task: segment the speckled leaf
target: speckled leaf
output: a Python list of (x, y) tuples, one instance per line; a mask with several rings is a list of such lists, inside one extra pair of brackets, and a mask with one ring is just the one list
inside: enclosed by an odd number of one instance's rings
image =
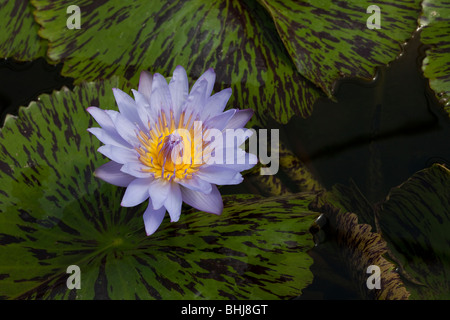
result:
[(281, 142), (280, 145), (280, 169), (282, 173), (286, 178), (290, 180), (291, 189), (295, 192), (304, 191), (317, 191), (323, 188), (306, 166), (286, 145)]
[[(324, 1), (302, 0), (258, 0), (272, 16), (280, 36), (283, 41), (299, 72), (324, 90), (330, 97), (333, 92), (334, 82), (339, 78), (351, 76), (372, 79), (375, 75), (375, 67), (386, 64), (394, 60), (399, 54), (401, 50), (400, 44), (409, 39), (412, 33), (417, 27), (417, 19), (420, 13), (420, 0), (382, 1), (358, 0), (342, 1), (338, 0)], [(368, 29), (367, 22), (377, 23), (370, 18), (373, 13), (366, 13), (370, 5), (377, 5), (380, 10), (380, 29)]]
[(413, 298), (426, 299), (450, 299), (450, 175), (450, 170), (438, 163), (429, 168), (418, 172), (397, 188), (392, 189), (387, 199), (383, 204), (378, 215), (378, 221), (380, 230), (389, 247), (391, 256), (395, 258), (401, 267), (402, 273), (414, 283), (419, 285), (411, 284), (411, 291), (414, 292)]
[(434, 90), (445, 106), (446, 111), (450, 114), (450, 2), (443, 0), (425, 0), (422, 2), (423, 12), (420, 18), (420, 24), (423, 28), (421, 35), (421, 39), (423, 43), (432, 47), (425, 53), (427, 54), (423, 62), (423, 66), (424, 75), (429, 79), (431, 88)]
[[(324, 193), (311, 204), (310, 208), (323, 213), (312, 228), (318, 243), (320, 240), (320, 232), (324, 229), (328, 241), (319, 245), (325, 246), (326, 250), (332, 249), (336, 255), (336, 251), (352, 277), (353, 283), (361, 298), (366, 299), (389, 300), (405, 300), (409, 298), (410, 294), (406, 289), (404, 284), (399, 274), (395, 271), (396, 265), (387, 260), (384, 256), (388, 250), (386, 242), (371, 226), (367, 224), (359, 223), (358, 216), (354, 213), (346, 211), (341, 204), (336, 205), (336, 194)], [(378, 266), (380, 269), (380, 289), (368, 288), (367, 281), (371, 274), (367, 272), (370, 266)]]
[[(273, 175), (260, 175), (260, 166), (256, 166), (246, 175), (246, 179), (243, 183), (243, 187), (252, 191), (252, 193), (260, 194), (264, 196), (270, 196), (294, 193), (303, 192), (315, 192), (321, 190), (322, 188), (320, 184), (315, 178), (302, 161), (281, 141), (279, 141), (278, 149), (279, 155), (279, 167), (277, 173)], [(267, 154), (271, 154), (270, 148)]]
[(31, 5), (29, 0), (23, 0), (7, 1), (5, 0), (0, 2), (0, 57), (5, 58), (14, 58), (21, 61), (25, 61), (32, 60), (45, 55), (46, 45), (46, 41), (40, 38), (38, 34), (39, 26), (34, 19), (33, 14), (34, 7)]
[(63, 75), (73, 77), (76, 81), (106, 78), (114, 74), (123, 76), (135, 84), (139, 76), (140, 70), (144, 69), (170, 76), (177, 65), (182, 65), (193, 79), (198, 78), (207, 68), (212, 67), (216, 72), (216, 90), (232, 86), (233, 95), (228, 105), (239, 108), (254, 108), (261, 118), (271, 116), (285, 124), (294, 113), (305, 117), (309, 115), (314, 101), (322, 92), (298, 73), (279, 38), (269, 15), (254, 0), (244, 1), (230, 0), (210, 1), (194, 0), (184, 1), (142, 0), (129, 3), (120, 0), (106, 1), (85, 0), (77, 2), (81, 13), (81, 29), (68, 30), (66, 26), (66, 8), (74, 2), (67, 0), (31, 0), (37, 9), (36, 18), (41, 25), (40, 35), (49, 40), (49, 58), (56, 60), (64, 60)]
[(372, 205), (366, 198), (362, 193), (355, 183), (352, 180), (350, 186), (346, 186), (339, 184), (334, 185), (332, 189), (329, 193), (327, 199), (329, 203), (335, 207), (343, 210), (347, 212), (351, 212), (357, 214), (359, 223), (369, 224), (375, 231), (376, 226), (375, 217), (375, 211)]
[[(87, 205), (82, 200), (86, 194), (91, 194), (99, 187), (99, 183), (91, 178), (93, 170), (105, 161), (96, 151), (101, 144), (86, 131), (93, 123), (85, 109), (91, 105), (100, 105), (114, 109), (115, 103), (111, 88), (118, 85), (117, 79), (102, 85), (94, 84), (84, 84), (73, 92), (64, 89), (51, 95), (41, 95), (38, 102), (32, 102), (28, 108), (19, 108), (19, 117), (7, 116), (3, 127), (0, 132), (0, 235), (0, 272), (2, 281), (0, 296), (7, 297), (15, 297), (46, 281), (51, 281), (60, 265), (54, 264), (39, 263), (39, 259), (54, 257), (54, 254), (47, 254), (47, 249), (66, 243), (65, 239), (73, 233), (81, 236), (79, 244), (68, 251), (82, 248), (88, 252), (96, 251), (88, 248), (90, 243), (82, 240), (84, 232), (91, 232), (101, 227), (105, 217), (95, 217), (95, 207), (79, 208)], [(71, 229), (63, 219), (80, 219), (80, 214), (84, 219), (84, 225), (79, 225), (80, 230)], [(40, 246), (33, 245), (38, 241), (38, 234), (42, 242)], [(66, 256), (60, 255), (63, 262)]]
[[(306, 252), (314, 245), (308, 229), (317, 215), (307, 207), (315, 194), (307, 193), (275, 198), (264, 198), (257, 196), (225, 196), (223, 215), (219, 216), (195, 211), (186, 207), (178, 223), (170, 223), (167, 217), (156, 234), (146, 237), (142, 216), (146, 205), (130, 208), (120, 207), (124, 189), (103, 182), (93, 176), (93, 170), (106, 161), (96, 150), (101, 144), (85, 130), (95, 124), (85, 109), (88, 105), (97, 105), (104, 109), (116, 108), (111, 87), (120, 87), (127, 91), (127, 87), (115, 78), (101, 83), (83, 83), (72, 92), (66, 89), (49, 95), (41, 95), (39, 100), (20, 110), (18, 117), (9, 116), (0, 132), (0, 267), (0, 298), (82, 299), (232, 299), (236, 298), (275, 299), (295, 297), (313, 280), (309, 267), (313, 261)], [(70, 278), (66, 268), (75, 264), (81, 269), (81, 289), (68, 289), (65, 282)]]

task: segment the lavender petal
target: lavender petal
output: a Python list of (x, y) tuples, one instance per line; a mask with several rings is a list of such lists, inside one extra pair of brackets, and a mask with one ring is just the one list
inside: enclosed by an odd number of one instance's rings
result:
[(143, 202), (148, 199), (149, 195), (148, 190), (149, 186), (153, 179), (147, 178), (143, 178), (141, 179), (136, 179), (131, 182), (128, 186), (122, 199), (121, 206), (128, 207), (132, 207), (137, 205)]
[(122, 164), (117, 163), (113, 161), (110, 161), (97, 168), (94, 173), (94, 176), (103, 180), (111, 184), (122, 187), (126, 187), (136, 178), (120, 171)]
[(183, 201), (189, 205), (199, 210), (219, 215), (223, 212), (223, 202), (220, 193), (214, 184), (210, 193), (206, 194), (186, 188), (182, 187), (181, 190)]
[(144, 225), (145, 225), (145, 229), (147, 236), (149, 236), (155, 232), (159, 227), (162, 222), (165, 215), (166, 209), (163, 207), (157, 210), (153, 209), (153, 205), (152, 204), (149, 200), (149, 204), (146, 210), (143, 215)]

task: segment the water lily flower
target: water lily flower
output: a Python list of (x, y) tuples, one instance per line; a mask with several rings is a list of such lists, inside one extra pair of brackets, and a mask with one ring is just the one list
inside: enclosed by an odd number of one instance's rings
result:
[(126, 188), (121, 205), (125, 207), (132, 207), (140, 204), (148, 199), (148, 205), (143, 215), (147, 235), (153, 234), (160, 225), (167, 210), (173, 223), (179, 220), (183, 202), (199, 210), (220, 215), (224, 207), (217, 185), (231, 185), (241, 183), (243, 179), (241, 172), (253, 167), (257, 161), (256, 156), (246, 152), (239, 148), (253, 132), (243, 128), (253, 114), (251, 109), (240, 110), (234, 109), (224, 110), (231, 95), (231, 88), (225, 89), (211, 96), (216, 76), (213, 69), (209, 69), (195, 82), (190, 91), (186, 72), (183, 67), (177, 66), (169, 83), (161, 74), (156, 73), (152, 76), (148, 71), (141, 72), (138, 91), (132, 90), (135, 99), (115, 87), (113, 91), (119, 111), (101, 109), (97, 107), (89, 107), (87, 110), (102, 128), (88, 128), (104, 145), (97, 150), (111, 160), (95, 170), (95, 176), (109, 183)]

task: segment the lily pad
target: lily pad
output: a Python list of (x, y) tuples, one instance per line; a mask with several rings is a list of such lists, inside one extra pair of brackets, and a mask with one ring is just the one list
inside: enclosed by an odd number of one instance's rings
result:
[[(279, 165), (277, 172), (273, 175), (261, 175), (259, 166), (257, 166), (250, 171), (246, 176), (243, 186), (253, 191), (252, 193), (260, 194), (264, 196), (272, 196), (295, 193), (302, 192), (316, 192), (322, 190), (322, 187), (305, 165), (288, 147), (283, 141), (279, 141), (278, 147)], [(269, 153), (274, 159), (274, 157), (269, 149)]]
[[(315, 193), (293, 194), (289, 196), (266, 198), (254, 195), (227, 196), (224, 200), (224, 211), (221, 216), (198, 212), (186, 207), (178, 223), (171, 223), (166, 218), (155, 235), (147, 237), (144, 228), (143, 218), (144, 206), (126, 208), (119, 206), (124, 190), (101, 181), (93, 176), (94, 169), (107, 161), (96, 150), (101, 144), (85, 130), (95, 124), (85, 108), (93, 104), (104, 109), (113, 109), (115, 105), (112, 87), (118, 87), (128, 92), (127, 83), (114, 78), (103, 82), (83, 83), (72, 91), (65, 89), (49, 95), (41, 95), (38, 101), (20, 109), (18, 117), (9, 116), (0, 132), (0, 222), (0, 298), (8, 299), (205, 299), (284, 299), (298, 296), (311, 281), (313, 276), (309, 269), (313, 259), (306, 253), (314, 244), (308, 229), (318, 214), (307, 208)], [(71, 275), (69, 267), (75, 265), (81, 269), (80, 289), (66, 286)]]
[[(343, 197), (344, 201), (339, 204), (339, 199), (340, 195), (335, 193), (325, 192), (313, 202), (311, 204), (310, 208), (315, 211), (321, 211), (323, 214), (312, 229), (317, 236), (322, 229), (326, 235), (326, 242), (322, 244), (334, 249), (346, 267), (350, 274), (359, 296), (364, 299), (389, 300), (408, 300), (410, 293), (406, 289), (404, 284), (399, 274), (395, 270), (397, 266), (383, 256), (389, 251), (386, 242), (369, 224), (360, 223), (357, 214), (346, 211), (342, 203), (348, 205), (346, 197)], [(371, 274), (369, 271), (374, 267), (379, 269), (379, 288), (373, 288), (368, 285), (368, 281)]]
[(311, 113), (313, 103), (321, 94), (320, 90), (298, 73), (278, 36), (270, 16), (254, 1), (223, 0), (206, 2), (201, 0), (179, 1), (136, 1), (131, 4), (119, 0), (107, 1), (85, 1), (80, 4), (80, 29), (67, 30), (66, 21), (70, 16), (65, 11), (72, 1), (31, 0), (36, 9), (35, 17), (41, 25), (40, 35), (49, 41), (48, 55), (52, 60), (64, 62), (62, 74), (76, 79), (76, 83), (85, 80), (105, 79), (115, 74), (123, 76), (132, 83), (137, 84), (139, 70), (147, 69), (169, 77), (177, 65), (182, 65), (193, 79), (197, 78), (208, 68), (213, 67), (216, 73), (216, 90), (232, 86), (233, 94), (228, 106), (254, 109), (263, 120), (268, 115), (285, 124), (293, 114), (297, 114), (306, 117)]
[[(332, 96), (335, 81), (343, 77), (356, 77), (371, 79), (375, 76), (375, 68), (393, 61), (401, 52), (400, 44), (408, 40), (413, 32), (417, 27), (417, 19), (420, 13), (420, 0), (404, 0), (393, 3), (384, 2), (380, 3), (367, 0), (338, 1), (340, 0), (324, 1), (298, 0), (259, 0), (272, 16), (279, 34), (299, 72), (324, 90), (328, 96)], [(380, 11), (380, 28), (369, 29), (368, 25), (374, 22), (370, 17), (375, 13), (369, 7), (377, 4)]]
[(431, 46), (426, 52), (426, 56), (422, 66), (425, 76), (429, 79), (430, 86), (435, 92), (441, 100), (445, 107), (445, 110), (450, 114), (450, 62), (449, 58), (450, 52), (450, 6), (448, 2), (436, 0), (424, 0), (422, 3), (423, 12), (420, 18), (420, 24), (423, 28), (421, 35), (421, 39), (424, 44)]
[(383, 237), (387, 242), (391, 256), (399, 263), (402, 273), (412, 282), (408, 289), (415, 293), (411, 298), (426, 299), (450, 299), (450, 293), (450, 188), (450, 170), (441, 164), (435, 164), (431, 167), (418, 172), (400, 186), (392, 189), (387, 199), (382, 205), (378, 214), (379, 229)]
[(34, 9), (29, 0), (18, 0), (16, 1), (2, 1), (0, 4), (0, 30), (3, 30), (0, 34), (0, 57), (7, 58), (14, 58), (21, 61), (29, 61), (45, 55), (46, 45), (46, 41), (40, 38), (38, 35), (39, 26), (34, 19), (33, 14)]
[(339, 184), (334, 185), (331, 191), (328, 195), (327, 200), (331, 204), (335, 207), (345, 211), (354, 213), (357, 215), (359, 223), (369, 224), (375, 231), (376, 226), (375, 217), (375, 211), (372, 205), (366, 198), (359, 189), (355, 183), (356, 182), (351, 181), (350, 186), (347, 186)]

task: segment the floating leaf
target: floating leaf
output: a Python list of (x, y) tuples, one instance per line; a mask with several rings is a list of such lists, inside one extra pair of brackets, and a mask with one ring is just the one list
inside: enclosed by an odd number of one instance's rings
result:
[(223, 0), (206, 2), (201, 0), (181, 1), (136, 1), (131, 4), (119, 0), (101, 1), (86, 0), (79, 4), (81, 15), (81, 29), (68, 30), (66, 26), (66, 8), (74, 2), (67, 0), (31, 0), (37, 9), (36, 18), (41, 25), (40, 35), (49, 41), (48, 55), (52, 60), (64, 60), (63, 75), (75, 78), (76, 82), (110, 77), (115, 74), (123, 76), (135, 84), (140, 70), (145, 69), (169, 76), (177, 65), (182, 65), (195, 80), (210, 66), (216, 71), (216, 90), (232, 86), (233, 94), (228, 106), (256, 109), (261, 119), (269, 115), (285, 124), (294, 113), (305, 117), (310, 114), (313, 103), (321, 94), (319, 90), (296, 71), (277, 34), (275, 27), (266, 12), (254, 1)]
[(436, 93), (444, 104), (446, 110), (450, 115), (450, 65), (449, 61), (450, 49), (450, 5), (446, 2), (438, 0), (424, 0), (422, 3), (423, 12), (420, 18), (420, 23), (423, 28), (421, 35), (421, 39), (424, 44), (432, 46), (426, 52), (426, 56), (423, 61), (423, 67), (424, 75), (430, 80), (430, 86)]
[(376, 228), (375, 217), (375, 212), (372, 205), (365, 197), (353, 181), (352, 181), (350, 186), (346, 186), (337, 184), (333, 187), (327, 198), (328, 202), (335, 207), (343, 210), (346, 212), (350, 212), (355, 213), (358, 217), (358, 222), (370, 225), (374, 229)]
[(390, 250), (390, 254), (400, 265), (404, 275), (420, 286), (411, 285), (411, 291), (415, 293), (412, 298), (427, 299), (450, 299), (450, 293), (450, 171), (442, 165), (435, 164), (429, 168), (418, 172), (400, 186), (392, 189), (386, 200), (382, 205), (378, 214), (378, 224), (383, 237), (387, 242)]
[[(324, 193), (322, 197), (317, 197), (317, 200), (311, 204), (310, 209), (324, 213), (318, 220), (320, 223), (316, 224), (313, 228), (315, 234), (319, 233), (321, 229), (325, 231), (328, 242), (332, 244), (331, 247), (335, 247), (341, 259), (351, 274), (354, 284), (360, 296), (365, 299), (396, 300), (405, 300), (409, 298), (410, 294), (406, 289), (399, 275), (395, 270), (396, 266), (387, 260), (384, 256), (388, 250), (387, 245), (379, 233), (373, 232), (371, 225), (359, 223), (357, 214), (344, 210), (341, 204), (336, 205), (336, 195), (328, 193)], [(371, 274), (368, 271), (370, 266), (374, 266), (379, 267), (380, 275), (380, 289), (368, 288), (367, 281)]]
[[(303, 192), (315, 192), (321, 190), (322, 188), (302, 161), (281, 141), (278, 142), (278, 151), (279, 155), (278, 162), (278, 171), (273, 175), (261, 175), (258, 167), (254, 168), (246, 177), (246, 179), (243, 184), (243, 187), (248, 188), (259, 194), (266, 196), (270, 196), (294, 193)], [(274, 157), (269, 149), (268, 153), (273, 157)], [(276, 166), (274, 163), (269, 164)]]
[(294, 192), (303, 191), (318, 191), (322, 189), (320, 184), (311, 173), (300, 159), (289, 149), (282, 143), (280, 143), (280, 168), (284, 175), (291, 181), (291, 185)]
[(259, 194), (265, 196), (272, 196), (290, 194), (291, 190), (289, 189), (278, 175), (261, 175), (257, 172), (246, 175), (241, 187), (246, 189), (250, 192), (255, 194)]
[[(259, 0), (272, 16), (281, 38), (300, 73), (320, 87), (331, 97), (335, 81), (343, 77), (359, 77), (369, 79), (374, 77), (376, 67), (393, 61), (400, 53), (400, 44), (408, 40), (417, 26), (417, 18), (420, 13), (420, 0), (404, 0), (393, 3), (379, 3), (367, 0), (339, 1), (340, 0), (324, 1), (298, 0)], [(380, 29), (369, 29), (367, 25), (369, 17), (373, 14), (366, 12), (370, 5), (378, 5), (380, 12)]]
[(28, 60), (32, 60), (45, 55), (46, 46), (46, 42), (38, 36), (39, 25), (35, 21), (33, 15), (34, 7), (30, 4), (28, 0), (17, 0), (15, 1), (2, 1), (0, 4), (0, 57), (9, 58), (14, 58), (21, 61)]
[[(9, 116), (0, 132), (0, 267), (0, 297), (8, 299), (21, 298), (60, 299), (237, 299), (275, 299), (295, 297), (313, 280), (309, 267), (313, 261), (306, 252), (313, 246), (312, 236), (307, 230), (318, 215), (307, 208), (315, 194), (307, 193), (275, 198), (264, 198), (257, 196), (230, 196), (224, 200), (225, 209), (221, 216), (185, 209), (179, 222), (170, 224), (168, 217), (153, 236), (147, 238), (142, 217), (145, 207), (123, 208), (120, 204), (124, 190), (92, 177), (94, 169), (106, 161), (96, 150), (100, 143), (85, 130), (93, 125), (90, 115), (84, 109), (92, 104), (108, 110), (115, 107), (112, 86), (127, 90), (127, 85), (114, 78), (104, 82), (83, 83), (72, 91), (66, 89), (49, 95), (41, 95), (38, 101), (20, 109), (18, 117)], [(81, 288), (68, 290), (66, 281), (70, 279), (66, 269), (74, 264), (81, 269)]]

